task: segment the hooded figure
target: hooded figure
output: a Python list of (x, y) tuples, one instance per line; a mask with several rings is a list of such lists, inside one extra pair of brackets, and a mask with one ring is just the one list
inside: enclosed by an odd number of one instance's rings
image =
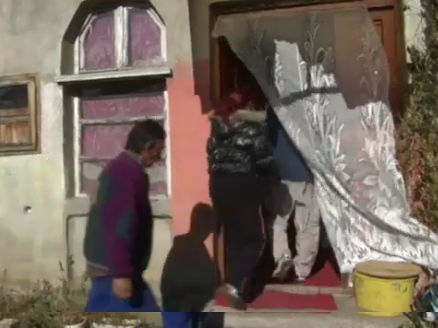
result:
[(208, 141), (207, 147), (210, 179), (210, 194), (216, 215), (224, 229), (227, 265), (225, 280), (231, 305), (235, 308), (244, 310), (248, 301), (246, 294), (249, 280), (254, 276), (256, 267), (262, 255), (266, 241), (264, 220), (261, 214), (261, 208), (265, 195), (266, 189), (275, 171), (274, 167), (273, 152), (269, 138), (264, 107), (256, 98), (249, 88), (245, 88), (233, 93), (209, 114), (212, 124), (212, 134)]

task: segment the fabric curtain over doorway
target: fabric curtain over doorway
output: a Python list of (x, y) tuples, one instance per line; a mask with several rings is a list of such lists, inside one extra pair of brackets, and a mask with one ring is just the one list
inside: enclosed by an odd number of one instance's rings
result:
[(291, 139), (302, 153), (314, 174), (322, 218), (342, 272), (351, 272), (357, 263), (369, 260), (410, 261), (438, 270), (438, 236), (411, 217), (402, 175), (398, 169), (395, 154), (394, 125), (388, 99), (389, 70), (387, 60), (381, 43), (366, 7), (359, 3), (350, 4), (309, 6), (303, 8), (228, 15), (219, 17), (213, 32), (215, 37), (225, 37), (233, 50), (255, 77)]

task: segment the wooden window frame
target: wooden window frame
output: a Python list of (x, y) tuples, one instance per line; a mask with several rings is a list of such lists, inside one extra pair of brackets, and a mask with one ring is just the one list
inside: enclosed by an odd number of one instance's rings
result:
[[(0, 116), (0, 124), (5, 123), (19, 123), (25, 121), (29, 121), (31, 137), (30, 143), (21, 145), (14, 145), (8, 146), (0, 145), (0, 156), (10, 156), (35, 154), (40, 153), (40, 109), (39, 96), (38, 92), (40, 88), (39, 80), (37, 74), (23, 74), (25, 75), (20, 75), (1, 77), (0, 80), (0, 87), (15, 86), (23, 85), (27, 86), (28, 99), (27, 114), (25, 114), (9, 118)], [(16, 109), (10, 109), (15, 111)]]

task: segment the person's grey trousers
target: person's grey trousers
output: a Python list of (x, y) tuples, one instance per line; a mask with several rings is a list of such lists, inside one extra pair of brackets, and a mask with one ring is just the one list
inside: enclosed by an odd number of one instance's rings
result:
[[(295, 274), (301, 278), (305, 278), (309, 276), (315, 261), (319, 249), (320, 227), (320, 213), (313, 183), (305, 182), (283, 181), (273, 188), (272, 198), (268, 200), (275, 215), (273, 226), (273, 255), (276, 262), (285, 256), (291, 257), (291, 252), (288, 242), (288, 228), (291, 218), (295, 226), (296, 234), (295, 239), (297, 255), (293, 258), (295, 269)], [(292, 216), (293, 212), (296, 215)]]

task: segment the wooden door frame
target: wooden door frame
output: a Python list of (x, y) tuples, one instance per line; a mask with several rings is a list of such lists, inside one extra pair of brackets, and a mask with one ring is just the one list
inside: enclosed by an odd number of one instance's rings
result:
[[(337, 5), (358, 2), (358, 0), (272, 0), (268, 2), (265, 0), (232, 0), (212, 3), (209, 7), (210, 59), (210, 99), (217, 100), (225, 96), (224, 91), (224, 82), (221, 78), (220, 47), (220, 43), (218, 39), (213, 37), (213, 30), (218, 17), (233, 14), (251, 13), (262, 11), (311, 7), (318, 5)], [(396, 20), (395, 25), (397, 49), (398, 54), (402, 71), (401, 76), (403, 80), (401, 88), (403, 95), (406, 88), (407, 75), (406, 64), (406, 45), (404, 35), (404, 25), (403, 6), (401, 0), (359, 0), (370, 10), (376, 9), (391, 8), (395, 11)], [(215, 234), (214, 241), (214, 253), (215, 261), (218, 266), (223, 278), (225, 273), (225, 248), (223, 235), (223, 231), (219, 231)], [(347, 278), (343, 277), (343, 284), (345, 288), (348, 283)]]
[[(309, 7), (317, 5), (337, 4), (357, 2), (357, 0), (273, 0), (269, 2), (265, 0), (232, 0), (230, 1), (223, 1), (212, 3), (209, 7), (210, 57), (210, 68), (211, 76), (210, 83), (210, 95), (212, 99), (218, 99), (223, 96), (221, 86), (223, 83), (220, 76), (221, 70), (220, 64), (218, 57), (220, 50), (220, 46), (218, 40), (212, 36), (215, 23), (219, 16), (241, 13), (247, 13), (261, 11), (284, 9), (301, 8)], [(404, 94), (405, 87), (407, 79), (406, 60), (406, 45), (404, 35), (404, 25), (403, 6), (401, 0), (362, 0), (369, 10), (385, 8), (393, 8), (396, 16), (395, 27), (396, 32), (397, 54), (399, 59), (402, 72), (402, 94)]]

